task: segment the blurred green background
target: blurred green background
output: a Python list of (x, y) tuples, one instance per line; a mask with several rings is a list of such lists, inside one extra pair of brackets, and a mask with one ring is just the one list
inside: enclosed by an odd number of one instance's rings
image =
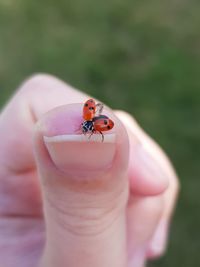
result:
[(148, 265), (157, 267), (185, 266), (200, 267), (200, 259), (199, 255), (200, 239), (199, 229), (200, 223), (200, 180), (198, 176), (200, 169), (199, 143), (200, 129), (199, 119), (200, 89), (200, 1), (190, 0), (137, 0), (104, 0), (100, 1), (92, 0), (49, 0), (38, 1), (16, 0), (0, 0), (0, 102), (2, 106), (23, 79), (35, 72), (46, 72), (56, 75), (75, 86), (100, 99), (114, 108), (124, 109), (133, 114), (148, 133), (155, 138), (164, 149), (168, 152), (180, 176), (182, 188), (177, 211), (172, 225), (169, 249), (165, 257)]

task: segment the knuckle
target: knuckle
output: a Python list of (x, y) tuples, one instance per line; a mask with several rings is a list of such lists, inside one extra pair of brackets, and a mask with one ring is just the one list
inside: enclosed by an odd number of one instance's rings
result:
[(45, 88), (45, 86), (44, 85), (50, 82), (57, 80), (57, 78), (51, 75), (44, 73), (35, 73), (26, 79), (22, 84), (20, 88), (20, 92), (24, 92), (23, 93), (34, 89), (34, 90), (38, 88)]

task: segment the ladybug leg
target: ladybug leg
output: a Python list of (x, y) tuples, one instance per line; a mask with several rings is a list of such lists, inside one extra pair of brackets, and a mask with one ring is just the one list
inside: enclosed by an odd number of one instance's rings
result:
[(92, 129), (91, 132), (91, 134), (90, 134), (88, 139), (90, 139), (93, 134), (96, 133), (95, 129)]
[(102, 138), (102, 143), (104, 140), (104, 136), (102, 132), (100, 130), (99, 133), (100, 133)]
[(95, 133), (92, 131), (88, 138), (88, 139), (92, 138), (90, 137)]

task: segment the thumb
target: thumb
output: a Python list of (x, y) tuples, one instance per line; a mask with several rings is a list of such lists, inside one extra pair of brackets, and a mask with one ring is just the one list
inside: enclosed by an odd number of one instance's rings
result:
[(126, 267), (126, 231), (125, 212), (128, 195), (127, 165), (128, 161), (128, 138), (125, 130), (120, 122), (110, 111), (106, 110), (106, 114), (115, 122), (115, 127), (109, 133), (105, 134), (104, 142), (101, 142), (101, 136), (94, 134), (88, 141), (88, 138), (76, 133), (82, 122), (82, 104), (72, 104), (56, 108), (43, 116), (36, 125), (34, 139), (34, 144), (35, 156), (41, 184), (46, 225), (46, 243), (44, 252), (40, 266), (43, 267), (67, 266), (72, 267), (108, 267), (112, 266), (119, 267)]

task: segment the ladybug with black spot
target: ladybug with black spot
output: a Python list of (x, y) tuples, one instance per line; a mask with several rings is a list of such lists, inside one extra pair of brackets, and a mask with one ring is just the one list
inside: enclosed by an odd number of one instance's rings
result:
[(83, 117), (84, 121), (81, 126), (82, 133), (85, 134), (89, 133), (90, 135), (89, 139), (93, 134), (97, 133), (101, 134), (102, 138), (102, 143), (104, 139), (104, 136), (102, 132), (111, 130), (114, 126), (114, 123), (108, 116), (104, 115), (101, 114), (103, 110), (103, 104), (101, 103), (96, 104), (94, 99), (89, 99), (84, 103), (83, 110)]

